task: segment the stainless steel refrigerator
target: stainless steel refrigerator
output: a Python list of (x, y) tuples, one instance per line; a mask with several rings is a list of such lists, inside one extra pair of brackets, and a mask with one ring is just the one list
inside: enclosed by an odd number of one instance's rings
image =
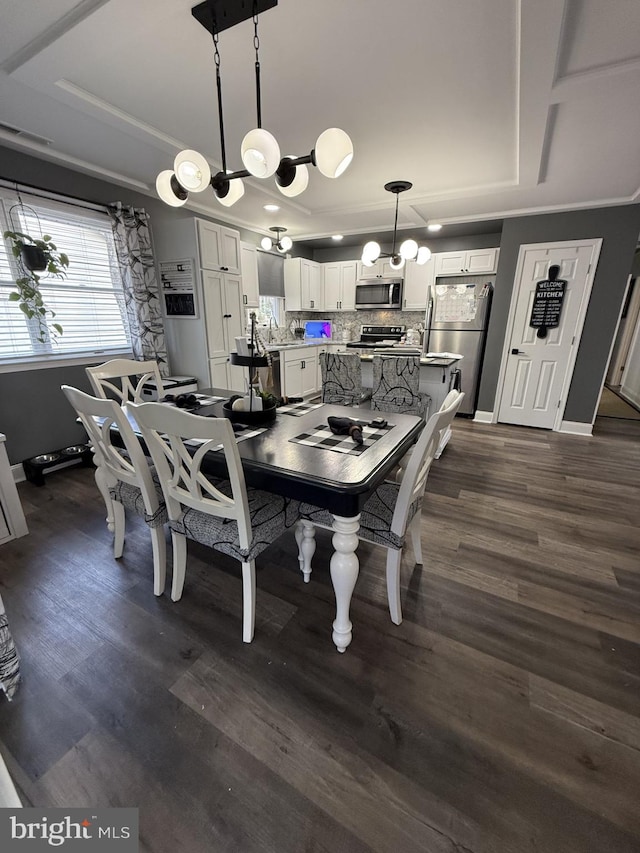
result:
[(470, 415), (475, 414), (480, 374), (484, 353), (493, 287), (491, 283), (474, 276), (466, 279), (440, 279), (433, 285), (427, 311), (427, 330), (424, 348), (425, 352), (445, 352), (461, 354), (463, 358), (459, 365), (461, 376), (461, 390), (466, 394), (459, 413)]

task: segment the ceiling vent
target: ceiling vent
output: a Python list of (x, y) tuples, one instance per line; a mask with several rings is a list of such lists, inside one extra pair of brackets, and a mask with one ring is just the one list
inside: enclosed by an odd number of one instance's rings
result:
[(25, 130), (0, 121), (0, 132), (4, 132), (12, 136), (16, 137), (43, 145), (53, 145), (53, 140)]

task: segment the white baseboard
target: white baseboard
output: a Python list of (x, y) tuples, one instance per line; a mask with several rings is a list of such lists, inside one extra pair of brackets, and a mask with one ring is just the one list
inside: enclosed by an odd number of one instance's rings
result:
[(562, 421), (560, 427), (559, 432), (565, 434), (570, 434), (590, 437), (592, 434), (593, 425), (591, 424), (580, 422)]
[(494, 413), (491, 411), (479, 411), (479, 410), (475, 412), (473, 422), (486, 423), (490, 424), (494, 422)]

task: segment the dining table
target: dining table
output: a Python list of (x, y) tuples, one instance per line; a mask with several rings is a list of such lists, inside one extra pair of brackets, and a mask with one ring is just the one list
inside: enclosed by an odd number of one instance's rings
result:
[[(381, 413), (361, 408), (325, 404), (311, 400), (277, 408), (275, 419), (266, 423), (238, 426), (237, 444), (247, 485), (317, 506), (330, 511), (333, 519), (333, 553), (330, 560), (330, 574), (336, 598), (336, 616), (333, 622), (332, 638), (338, 652), (344, 652), (352, 641), (350, 606), (359, 571), (357, 551), (360, 513), (367, 500), (416, 441), (425, 424), (424, 418), (414, 415), (389, 413), (383, 428), (371, 424)], [(190, 410), (197, 416), (224, 417), (223, 405), (233, 393), (226, 388), (200, 389), (196, 398), (198, 405)], [(358, 421), (363, 428), (363, 445), (358, 445), (349, 435), (333, 436), (327, 426), (330, 416)], [(208, 476), (220, 477), (226, 474), (225, 456), (213, 449), (206, 454), (200, 469)]]

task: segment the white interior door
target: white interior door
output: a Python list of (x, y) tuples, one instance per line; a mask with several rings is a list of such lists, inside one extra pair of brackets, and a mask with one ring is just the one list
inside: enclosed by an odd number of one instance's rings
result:
[[(502, 422), (550, 429), (558, 428), (564, 408), (601, 242), (596, 240), (541, 246), (521, 246), (514, 295), (515, 307), (512, 311), (512, 329), (506, 352), (498, 420)], [(554, 265), (561, 267), (557, 277), (567, 283), (558, 327), (547, 329), (547, 337), (537, 337), (537, 329), (529, 326), (537, 283), (549, 278), (549, 268)]]

